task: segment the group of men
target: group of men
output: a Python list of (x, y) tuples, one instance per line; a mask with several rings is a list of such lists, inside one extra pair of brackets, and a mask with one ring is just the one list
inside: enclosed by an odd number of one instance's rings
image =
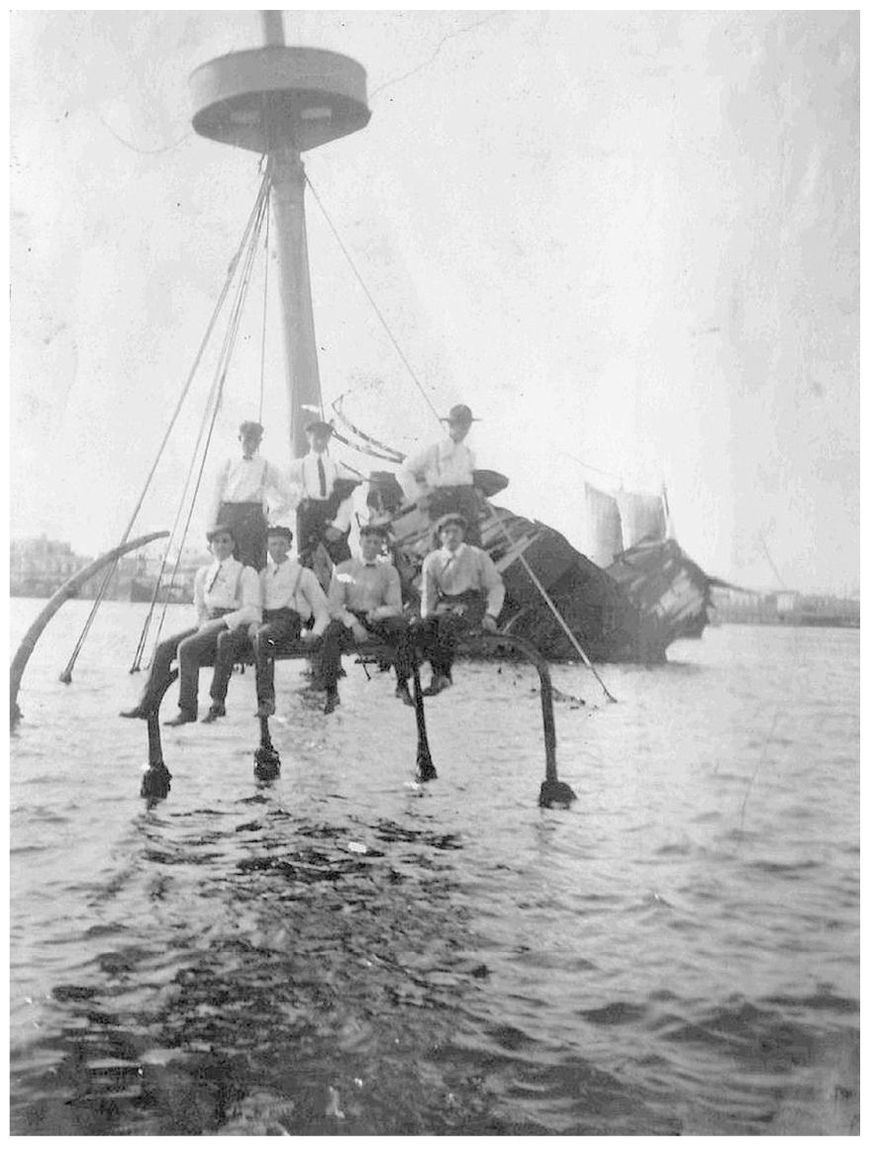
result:
[[(263, 432), (258, 422), (240, 424), (241, 459), (226, 462), (216, 483), (213, 528), (206, 534), (214, 561), (197, 572), (195, 582), (196, 625), (159, 643), (139, 704), (122, 716), (144, 719), (155, 711), (172, 679), (175, 658), (180, 669), (179, 714), (166, 725), (180, 726), (197, 720), (199, 667), (212, 665), (211, 704), (201, 722), (211, 723), (226, 714), (225, 700), (234, 664), (252, 647), (256, 672), (257, 715), (268, 717), (275, 712), (273, 660), (276, 647), (303, 642), (313, 655), (316, 676), (326, 693), (325, 712), (330, 713), (339, 705), (338, 680), (341, 651), (372, 640), (390, 644), (396, 676), (396, 696), (409, 707), (413, 702), (408, 685), (418, 647), (431, 664), (433, 677), (423, 693), (434, 696), (449, 687), (455, 643), (461, 634), (478, 628), (495, 632), (505, 593), (501, 578), (477, 534), (477, 499), (473, 486), (474, 458), (463, 442), (474, 420), (468, 406), (458, 405), (447, 416), (450, 437), (406, 459), (401, 468), (406, 496), (424, 502), (436, 523), (440, 545), (423, 560), (420, 619), (405, 618), (399, 573), (388, 557), (386, 527), (368, 523), (360, 529), (360, 558), (353, 560), (348, 543), (355, 486), (359, 483), (333, 461), (327, 450), (333, 426), (318, 419), (308, 424), (309, 454), (294, 462), (287, 477), (258, 454)], [(298, 558), (290, 557), (293, 535), (286, 525), (267, 526), (265, 510), (268, 495), (295, 509)], [(332, 569), (327, 594), (312, 568), (321, 548)]]

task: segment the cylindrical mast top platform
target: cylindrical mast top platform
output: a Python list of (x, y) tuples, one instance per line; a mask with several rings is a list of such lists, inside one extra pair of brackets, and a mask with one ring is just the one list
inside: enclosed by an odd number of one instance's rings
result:
[(326, 50), (273, 44), (265, 47), (228, 54), (203, 64), (191, 74), (190, 85), (194, 108), (193, 125), (198, 135), (265, 154), (283, 146), (302, 152), (362, 129), (370, 119), (367, 98), (365, 69), (352, 58)]

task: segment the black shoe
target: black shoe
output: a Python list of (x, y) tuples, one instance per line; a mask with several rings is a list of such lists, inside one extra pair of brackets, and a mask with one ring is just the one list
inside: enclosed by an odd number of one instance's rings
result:
[(137, 706), (129, 710), (124, 710), (119, 712), (120, 717), (132, 719), (147, 719), (149, 714), (147, 710), (139, 704)]
[(406, 684), (400, 682), (395, 689), (395, 697), (401, 701), (405, 705), (409, 707), (415, 707), (414, 701)]
[(226, 715), (226, 709), (224, 704), (213, 703), (208, 710), (206, 714), (201, 721), (202, 723), (209, 724)]
[(440, 675), (433, 675), (430, 683), (422, 692), (424, 697), (439, 695), (443, 691), (452, 686), (452, 680), (450, 676)]
[(181, 711), (178, 715), (172, 719), (164, 721), (164, 725), (170, 727), (176, 727), (190, 723), (194, 723), (197, 718), (196, 714), (188, 712)]
[(327, 715), (333, 713), (336, 707), (340, 705), (340, 697), (337, 691), (328, 691), (323, 713)]

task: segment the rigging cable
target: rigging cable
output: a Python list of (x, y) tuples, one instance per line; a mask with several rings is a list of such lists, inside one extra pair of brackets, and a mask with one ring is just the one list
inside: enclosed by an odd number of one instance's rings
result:
[(368, 287), (359, 272), (349, 252), (323, 204), (310, 178), (306, 174), (305, 179), (341, 250), (395, 349), (412, 378), (419, 391), (437, 420), (441, 420), (437, 410), (431, 401), (385, 319)]
[[(306, 175), (306, 180), (318, 205), (355, 276), (366, 295), (384, 329), (418, 389), (432, 412), (437, 422), (442, 423), (441, 417), (429, 398), (364, 281), (310, 179)], [(579, 642), (543, 586), (522, 554), (520, 559), (529, 577), (586, 665), (592, 672), (610, 701), (618, 702), (608, 690)], [(511, 545), (515, 546), (504, 523), (497, 515), (501, 527)], [(488, 510), (495, 510), (487, 502)], [(370, 442), (374, 440), (366, 436)]]
[(267, 327), (268, 298), (269, 262), (270, 212), (266, 211), (264, 258), (264, 280), (262, 310), (262, 329), (260, 371), (260, 383), (258, 421), (261, 425), (263, 414), (265, 371), (265, 362)]
[[(608, 689), (586, 653), (545, 588), (536, 575), (522, 551), (517, 557), (531, 580), (574, 647), (579, 656), (597, 680), (609, 700), (614, 703), (618, 702)], [(509, 532), (503, 519), (496, 508), (487, 500), (483, 499), (484, 507), (495, 517), (509, 544), (513, 549), (516, 545)]]
[[(246, 226), (238, 251), (229, 266), (225, 283), (221, 291), (203, 339), (197, 353), (140, 495), (119, 544), (123, 545), (127, 541), (144, 501), (174, 426), (190, 389), (199, 365), (234, 278), (241, 256), (244, 251), (248, 234), (254, 223), (262, 194), (261, 189)], [(72, 670), (116, 569), (116, 562), (106, 571), (97, 595), (65, 668), (59, 676), (61, 682), (68, 684), (72, 681)]]
[[(166, 433), (152, 472), (153, 473), (170, 434), (171, 430), (203, 356), (208, 342), (233, 283), (243, 257), (252, 251), (254, 237), (258, 237), (258, 228), (263, 212), (263, 206), (267, 193), (264, 181), (249, 218), (236, 254), (229, 267), (227, 279), (216, 305), (206, 333), (197, 354), (195, 362), (189, 375), (183, 395), (179, 401), (170, 425)], [(174, 538), (181, 514), (178, 510), (154, 587), (151, 601), (136, 649), (131, 672), (139, 670), (146, 639)], [(206, 419), (203, 419), (196, 444), (201, 441)], [(179, 554), (171, 579), (172, 584), (179, 566)], [(188, 488), (191, 472), (191, 465), (182, 493)]]
[[(198, 447), (203, 438), (204, 444), (197, 476), (192, 493), (178, 553), (171, 576), (171, 586), (175, 580), (179, 567), (183, 548), (187, 538), (203, 476), (205, 465), (222, 400), (224, 388), (249, 286), (260, 234), (266, 211), (269, 183), (265, 182), (262, 189), (259, 210), (246, 256), (241, 276), (213, 382), (187, 476), (182, 492), (174, 529), (179, 523), (198, 454)], [(156, 634), (156, 646), (164, 624), (167, 608), (165, 600)], [(205, 430), (212, 403), (212, 412), (206, 434)]]

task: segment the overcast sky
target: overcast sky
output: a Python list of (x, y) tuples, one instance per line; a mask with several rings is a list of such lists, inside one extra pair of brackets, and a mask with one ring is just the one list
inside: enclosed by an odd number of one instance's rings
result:
[[(744, 584), (776, 586), (763, 541), (786, 585), (810, 591), (858, 587), (858, 16), (843, 12), (407, 11), (287, 12), (287, 40), (350, 54), (367, 68), (372, 119), (366, 130), (305, 155), (308, 173), (337, 229), (437, 410), (465, 400), (481, 418), (471, 439), (480, 463), (513, 479), (500, 501), (522, 515), (548, 521), (581, 545), (582, 484), (650, 490), (666, 483), (677, 539), (705, 570)], [(257, 158), (193, 135), (187, 76), (205, 59), (262, 43), (255, 11), (14, 12), (11, 16), (12, 313), (11, 530), (14, 537), (45, 532), (91, 554), (113, 545), (128, 521), (204, 331), (258, 188)], [(381, 328), (313, 200), (306, 209), (324, 400), (346, 393), (352, 420), (405, 451), (439, 433), (435, 421)], [(261, 290), (255, 290), (229, 383), (208, 470), (233, 447), (237, 423), (259, 409)], [(137, 530), (169, 527), (209, 384), (206, 375), (184, 413)], [(266, 363), (265, 455), (281, 464), (289, 460), (278, 307), (271, 295)]]

